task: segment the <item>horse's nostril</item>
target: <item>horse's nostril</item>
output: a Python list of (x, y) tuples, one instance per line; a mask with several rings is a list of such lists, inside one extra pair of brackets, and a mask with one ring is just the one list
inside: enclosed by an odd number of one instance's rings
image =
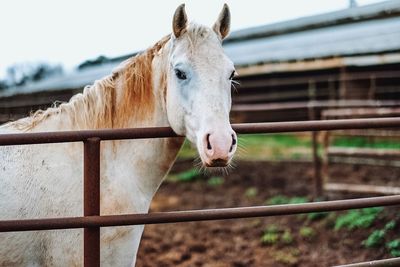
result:
[(212, 149), (212, 147), (209, 140), (210, 134), (207, 134), (207, 138), (206, 136), (207, 142), (207, 149), (210, 150)]
[(233, 134), (231, 135), (232, 137), (232, 144), (230, 148), (229, 152), (232, 152), (233, 148), (236, 144), (237, 142)]

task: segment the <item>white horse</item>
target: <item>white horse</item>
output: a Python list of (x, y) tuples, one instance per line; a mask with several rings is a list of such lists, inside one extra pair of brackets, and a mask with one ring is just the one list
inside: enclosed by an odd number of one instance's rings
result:
[[(68, 130), (157, 126), (171, 126), (176, 133), (186, 136), (196, 147), (205, 167), (223, 167), (229, 163), (236, 149), (236, 135), (229, 124), (229, 115), (231, 104), (231, 81), (235, 72), (233, 63), (224, 54), (221, 43), (228, 33), (230, 26), (230, 13), (226, 4), (212, 29), (204, 26), (188, 23), (183, 4), (177, 9), (173, 18), (173, 33), (164, 38), (144, 52), (124, 62), (110, 75), (85, 88), (82, 94), (75, 95), (68, 103), (36, 113), (29, 117), (0, 126), (0, 133), (36, 132)], [(62, 144), (0, 147), (0, 219), (16, 219), (73, 216), (83, 216), (82, 204), (83, 148), (82, 143), (66, 143)], [(147, 213), (153, 196), (172, 165), (183, 142), (182, 138), (135, 140), (101, 142), (101, 215)], [(83, 258), (82, 237), (83, 230), (38, 231), (19, 233), (0, 233), (0, 266), (81, 266)], [(101, 228), (101, 266), (134, 266), (143, 226)]]

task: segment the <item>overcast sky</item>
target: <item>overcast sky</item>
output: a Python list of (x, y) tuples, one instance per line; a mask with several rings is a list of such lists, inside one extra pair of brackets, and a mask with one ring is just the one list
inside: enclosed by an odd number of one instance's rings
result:
[[(64, 1), (58, 0), (14, 0), (0, 2), (0, 78), (4, 77), (6, 68), (13, 63), (29, 61), (31, 62), (44, 61), (63, 64), (68, 70), (85, 60), (102, 55), (113, 57), (129, 53), (146, 48), (166, 34), (171, 32), (171, 22), (173, 13), (178, 5), (185, 2), (189, 19), (210, 26), (214, 23), (225, 1), (230, 6), (232, 15), (232, 30), (282, 21), (290, 19), (342, 9), (348, 7), (349, 0), (210, 0), (144, 0), (140, 1), (132, 0), (68, 0)], [(381, 2), (381, 0), (357, 0), (359, 5)]]

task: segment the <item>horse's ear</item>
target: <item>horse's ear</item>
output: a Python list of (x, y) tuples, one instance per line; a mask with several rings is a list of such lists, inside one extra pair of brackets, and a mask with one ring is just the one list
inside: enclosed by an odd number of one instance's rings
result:
[(213, 27), (214, 30), (221, 39), (222, 40), (229, 34), (230, 28), (230, 23), (231, 17), (229, 8), (227, 4), (225, 3), (221, 12), (220, 13), (218, 18)]
[(181, 4), (176, 10), (174, 14), (173, 21), (173, 32), (175, 37), (178, 38), (186, 30), (187, 24), (187, 16), (185, 10), (185, 4)]

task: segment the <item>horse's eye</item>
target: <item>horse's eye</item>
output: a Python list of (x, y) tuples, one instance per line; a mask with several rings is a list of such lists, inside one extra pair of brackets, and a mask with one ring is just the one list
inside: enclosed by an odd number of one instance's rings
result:
[(187, 78), (185, 72), (182, 71), (178, 69), (175, 69), (175, 73), (178, 79), (182, 80), (186, 80)]
[(229, 78), (229, 80), (232, 80), (234, 77), (236, 73), (235, 69), (231, 74)]

